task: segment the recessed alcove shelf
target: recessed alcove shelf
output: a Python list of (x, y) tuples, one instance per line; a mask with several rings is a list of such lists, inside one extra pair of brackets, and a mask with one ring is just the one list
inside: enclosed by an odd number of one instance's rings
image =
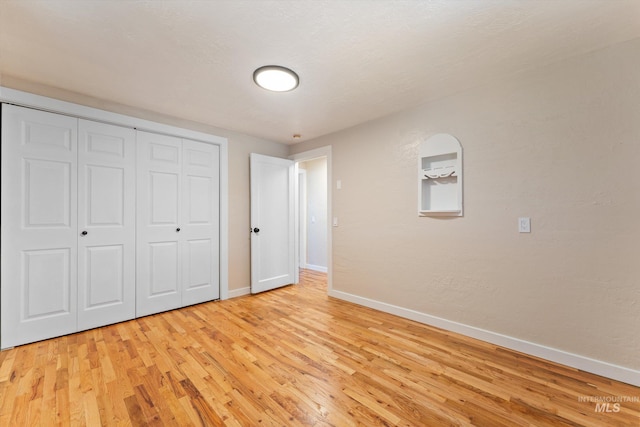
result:
[(429, 138), (420, 145), (419, 151), (418, 174), (419, 189), (418, 210), (420, 216), (463, 216), (462, 193), (462, 146), (456, 138), (448, 134), (438, 134)]

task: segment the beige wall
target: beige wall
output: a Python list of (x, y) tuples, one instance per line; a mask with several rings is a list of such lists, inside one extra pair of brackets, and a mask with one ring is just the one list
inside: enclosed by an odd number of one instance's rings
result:
[(8, 76), (2, 76), (2, 86), (53, 98), (153, 121), (228, 138), (229, 174), (229, 291), (250, 286), (250, 261), (249, 220), (249, 153), (254, 152), (279, 157), (286, 157), (288, 150), (287, 146), (262, 139), (200, 123), (196, 123), (101, 100), (54, 88), (38, 85)]
[[(338, 217), (340, 226), (333, 229), (333, 289), (398, 306), (635, 370), (640, 369), (640, 231), (637, 217), (640, 212), (640, 71), (640, 38), (460, 94), (292, 147), (292, 154), (327, 145), (332, 145), (333, 215)], [(417, 217), (417, 147), (428, 136), (442, 132), (458, 137), (464, 149), (464, 217), (447, 219)], [(532, 217), (532, 234), (517, 233), (517, 217)], [(337, 179), (342, 181), (342, 190), (334, 190)]]

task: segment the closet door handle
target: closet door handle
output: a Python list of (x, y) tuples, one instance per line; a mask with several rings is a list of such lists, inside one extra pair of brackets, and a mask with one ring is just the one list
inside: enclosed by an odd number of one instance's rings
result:
[(81, 232), (82, 237), (83, 236), (85, 236), (89, 233), (86, 231), (87, 230)]
[(256, 228), (253, 229), (254, 234), (255, 233), (259, 233), (260, 229), (256, 227)]
[(176, 227), (176, 232), (180, 232), (181, 229), (178, 227), (177, 229)]

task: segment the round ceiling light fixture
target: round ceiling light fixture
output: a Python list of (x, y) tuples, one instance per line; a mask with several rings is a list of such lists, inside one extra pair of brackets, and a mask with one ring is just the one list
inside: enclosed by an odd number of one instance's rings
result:
[(281, 92), (291, 91), (297, 87), (299, 83), (299, 77), (295, 72), (285, 67), (273, 65), (260, 67), (253, 72), (253, 78), (256, 84), (261, 87), (270, 91)]

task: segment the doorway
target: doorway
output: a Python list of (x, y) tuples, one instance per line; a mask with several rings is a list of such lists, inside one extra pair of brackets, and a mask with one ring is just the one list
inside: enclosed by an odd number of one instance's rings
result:
[(315, 159), (298, 162), (299, 206), (299, 267), (326, 273), (327, 268), (327, 189), (326, 166), (327, 162), (325, 156)]
[(298, 221), (296, 241), (300, 268), (327, 273), (327, 283), (328, 291), (331, 292), (331, 281), (332, 254), (331, 243), (332, 239), (331, 214), (331, 147), (328, 146), (290, 156), (290, 159), (296, 161), (298, 172)]

